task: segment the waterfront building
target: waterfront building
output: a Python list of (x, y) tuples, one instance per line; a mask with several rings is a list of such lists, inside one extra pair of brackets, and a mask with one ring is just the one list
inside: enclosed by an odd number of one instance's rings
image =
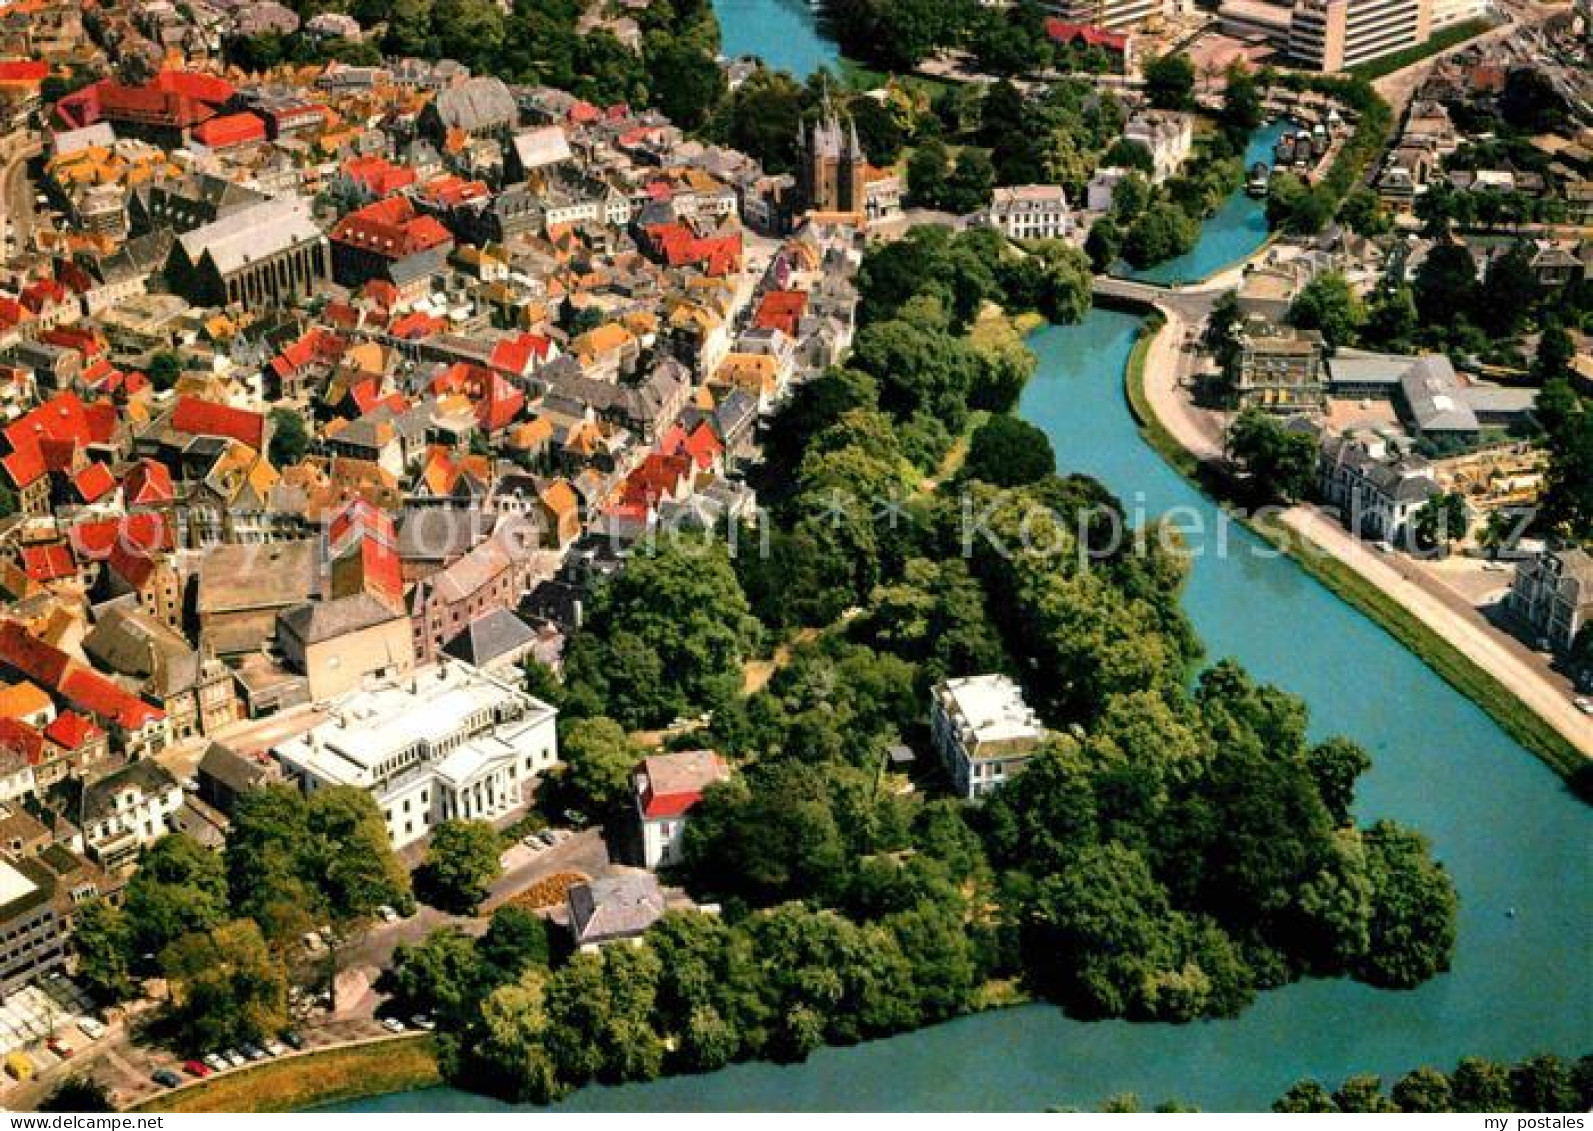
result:
[(951, 777), (955, 793), (966, 800), (978, 800), (1018, 774), (1047, 736), (1035, 712), (1025, 702), (1021, 688), (1009, 676), (993, 674), (945, 680), (934, 688), (930, 717), (932, 740)]
[(618, 942), (638, 943), (645, 931), (666, 912), (666, 898), (655, 877), (650, 872), (636, 871), (602, 878), (571, 887), (566, 895), (569, 925), (576, 948), (584, 953), (594, 953), (607, 944)]
[(1143, 147), (1150, 155), (1152, 166), (1151, 181), (1159, 183), (1174, 175), (1189, 155), (1193, 139), (1193, 119), (1191, 115), (1169, 111), (1148, 111), (1134, 115), (1124, 128), (1123, 141)]
[(1073, 235), (1075, 227), (1064, 189), (1058, 185), (1031, 185), (997, 187), (984, 218), (986, 223), (1013, 239), (1067, 239)]
[(1530, 631), (1532, 641), (1559, 653), (1568, 652), (1584, 627), (1593, 621), (1593, 555), (1580, 547), (1546, 551), (1519, 564), (1505, 605)]
[(1323, 346), (1320, 334), (1252, 319), (1238, 333), (1233, 390), (1238, 409), (1257, 408), (1267, 412), (1283, 415), (1320, 412), (1327, 407), (1328, 388), (1323, 361)]

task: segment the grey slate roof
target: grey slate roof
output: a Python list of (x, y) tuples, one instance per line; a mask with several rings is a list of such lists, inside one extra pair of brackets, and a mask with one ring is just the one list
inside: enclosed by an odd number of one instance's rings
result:
[(117, 794), (127, 788), (139, 788), (146, 795), (156, 794), (178, 786), (177, 779), (160, 765), (150, 760), (140, 760), (132, 763), (86, 785), (83, 791), (81, 808), (82, 824), (86, 826), (115, 812)]
[(307, 645), (324, 642), (396, 619), (400, 616), (378, 599), (361, 591), (348, 596), (298, 605), (279, 614), (279, 622), (282, 628)]
[(474, 131), (512, 126), (517, 119), (518, 111), (514, 98), (506, 85), (498, 78), (477, 76), (441, 92), (436, 96), (433, 105), (438, 118), (445, 127)]
[(308, 201), (294, 197), (278, 197), (231, 213), (216, 221), (179, 236), (178, 242), (190, 263), (198, 263), (207, 252), (221, 274), (229, 274), (255, 260), (268, 257), (300, 245), (322, 239), (324, 235), (311, 216)]
[(572, 934), (578, 946), (636, 937), (642, 934), (666, 912), (664, 894), (655, 877), (647, 872), (628, 872), (571, 887), (567, 897)]
[(490, 611), (472, 621), (461, 632), (446, 643), (443, 650), (448, 654), (475, 666), (487, 666), (502, 657), (524, 650), (537, 640), (536, 632), (512, 612), (499, 608)]

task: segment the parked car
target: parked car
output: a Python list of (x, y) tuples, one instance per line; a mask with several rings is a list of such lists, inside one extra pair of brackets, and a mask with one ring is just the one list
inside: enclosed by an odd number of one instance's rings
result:
[(249, 1062), (256, 1062), (266, 1058), (266, 1052), (254, 1044), (246, 1044), (241, 1046), (240, 1050)]
[(377, 914), (384, 922), (391, 923), (397, 921), (400, 917), (396, 910), (390, 906), (386, 905), (381, 905), (377, 910)]
[(241, 1067), (248, 1063), (242, 1053), (235, 1049), (228, 1049), (222, 1055), (228, 1063), (230, 1067), (235, 1068)]
[(286, 1030), (281, 1035), (282, 1042), (294, 1050), (302, 1050), (305, 1046), (305, 1042), (301, 1034), (294, 1030)]
[(316, 931), (308, 931), (302, 937), (302, 941), (306, 950), (312, 953), (321, 949), (323, 943), (320, 933)]
[(219, 1054), (215, 1053), (210, 1053), (203, 1056), (203, 1063), (207, 1066), (214, 1072), (225, 1072), (230, 1066), (227, 1060)]
[(435, 1030), (436, 1026), (435, 1022), (429, 1017), (424, 1015), (415, 1015), (410, 1020), (410, 1025), (420, 1030), (429, 1032)]
[(92, 1017), (83, 1017), (77, 1021), (78, 1028), (91, 1040), (98, 1040), (106, 1034), (107, 1028), (103, 1023)]
[(61, 1059), (70, 1059), (74, 1054), (75, 1050), (60, 1037), (51, 1035), (45, 1043), (47, 1049)]
[(287, 1046), (280, 1041), (276, 1040), (268, 1040), (264, 1047), (267, 1054), (273, 1057), (278, 1057), (286, 1054), (289, 1050)]
[(208, 1065), (197, 1060), (189, 1060), (183, 1063), (183, 1069), (191, 1076), (202, 1079), (211, 1075), (213, 1071)]
[(1583, 713), (1587, 715), (1593, 716), (1593, 698), (1586, 696), (1576, 696), (1573, 701), (1574, 705)]
[(34, 1066), (32, 1062), (26, 1055), (19, 1051), (14, 1051), (5, 1057), (4, 1065), (7, 1072), (18, 1081), (26, 1081), (34, 1075)]
[(152, 1079), (157, 1083), (168, 1088), (178, 1087), (182, 1082), (180, 1076), (168, 1069), (158, 1069), (152, 1075)]
[(388, 1017), (381, 1020), (382, 1026), (392, 1033), (402, 1033), (406, 1031), (406, 1027), (403, 1021), (394, 1017)]

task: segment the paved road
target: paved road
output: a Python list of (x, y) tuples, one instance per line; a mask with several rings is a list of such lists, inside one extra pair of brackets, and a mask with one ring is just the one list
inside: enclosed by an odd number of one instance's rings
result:
[[(1375, 551), (1313, 505), (1299, 505), (1283, 513), (1282, 521), (1292, 530), (1315, 543), (1398, 602), (1415, 617), (1484, 670), (1492, 674), (1582, 754), (1593, 759), (1593, 722), (1573, 705), (1568, 681), (1550, 668), (1546, 659), (1497, 627), (1423, 563), (1398, 555), (1385, 555)], [(1158, 420), (1184, 448), (1205, 462), (1222, 458), (1222, 417), (1193, 405), (1179, 382), (1187, 364), (1182, 347), (1188, 325), (1179, 305), (1162, 304), (1169, 321), (1152, 345), (1145, 369), (1145, 397)]]
[(0, 167), (0, 207), (3, 211), (0, 235), (15, 235), (15, 246), (19, 251), (29, 245), (35, 224), (33, 187), (27, 175), (27, 162), (40, 153), (38, 141), (30, 139), (19, 147), (7, 145), (0, 149), (0, 158), (5, 162)]

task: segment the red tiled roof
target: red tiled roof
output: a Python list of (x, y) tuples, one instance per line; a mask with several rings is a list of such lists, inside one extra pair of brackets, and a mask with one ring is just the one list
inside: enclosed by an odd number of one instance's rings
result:
[(76, 566), (69, 548), (65, 543), (58, 542), (45, 545), (26, 546), (22, 548), (21, 555), (24, 571), (30, 579), (40, 582), (49, 582), (76, 575)]
[(272, 369), (280, 378), (288, 379), (313, 362), (334, 362), (348, 349), (348, 342), (337, 334), (322, 327), (313, 327), (284, 349), (271, 362)]
[(142, 556), (170, 550), (173, 544), (171, 528), (164, 515), (154, 511), (141, 511), (124, 517), (79, 523), (68, 531), (69, 540), (78, 559), (84, 561), (110, 561), (118, 550)]
[(396, 543), (396, 533), (393, 521), (389, 514), (362, 498), (356, 498), (347, 504), (335, 514), (328, 525), (328, 544), (334, 554), (341, 553), (351, 538), (371, 537), (391, 545)]
[(83, 502), (91, 503), (97, 501), (115, 489), (116, 481), (110, 470), (104, 463), (90, 462), (73, 477), (73, 484)]
[(162, 710), (127, 692), (111, 681), (93, 670), (79, 667), (68, 670), (59, 690), (65, 698), (95, 718), (113, 722), (125, 730), (135, 731), (148, 724), (159, 721), (166, 716)]
[(434, 216), (418, 214), (411, 200), (401, 195), (377, 201), (344, 216), (332, 230), (330, 237), (333, 241), (390, 259), (397, 259), (452, 242), (452, 235)]
[(0, 459), (0, 465), (19, 489), (29, 486), (49, 471), (68, 469), (78, 448), (91, 443), (106, 443), (112, 438), (117, 420), (115, 406), (101, 401), (94, 406), (85, 406), (74, 393), (61, 393), (0, 430), (0, 437), (11, 451)]
[(44, 749), (44, 736), (36, 729), (14, 719), (0, 717), (0, 749), (14, 752), (26, 760), (28, 765), (37, 766), (43, 761)]
[(409, 313), (395, 321), (389, 329), (393, 336), (406, 340), (413, 341), (423, 339), (441, 331), (447, 324), (445, 320), (417, 310)]
[(683, 223), (674, 222), (651, 225), (644, 231), (656, 255), (661, 256), (670, 267), (698, 265), (709, 275), (719, 276), (730, 273), (740, 264), (742, 245), (740, 234), (717, 237), (698, 237)]
[(257, 451), (263, 450), (265, 417), (259, 413), (203, 400), (196, 397), (182, 396), (170, 422), (176, 431), (194, 435), (226, 437), (248, 445)]
[(69, 710), (60, 713), (45, 729), (44, 733), (52, 742), (68, 751), (77, 750), (88, 741), (102, 733), (101, 729), (85, 717), (75, 712)]
[(1092, 25), (1068, 22), (1054, 17), (1045, 19), (1045, 31), (1051, 39), (1064, 44), (1079, 40), (1092, 47), (1099, 46), (1115, 52), (1123, 52), (1130, 40), (1126, 34), (1114, 32)]
[(418, 194), (422, 199), (443, 207), (451, 207), (471, 201), (489, 197), (491, 193), (487, 185), (480, 180), (468, 180), (452, 174), (446, 174), (427, 182), (419, 188)]
[(176, 495), (175, 488), (169, 471), (163, 463), (147, 458), (140, 461), (123, 479), (124, 505), (131, 507), (174, 501)]
[(239, 145), (262, 142), (266, 139), (265, 123), (253, 113), (242, 112), (213, 118), (194, 128), (192, 134), (193, 138), (210, 149), (221, 149)]
[(772, 290), (765, 294), (753, 319), (754, 325), (759, 328), (777, 329), (793, 338), (797, 336), (797, 328), (806, 310), (808, 295), (804, 291)]
[(546, 360), (552, 345), (551, 339), (525, 331), (514, 338), (501, 340), (494, 348), (489, 363), (496, 368), (523, 375), (529, 373), (533, 360)]
[(413, 167), (396, 165), (380, 155), (373, 154), (351, 158), (345, 162), (343, 168), (344, 175), (373, 195), (379, 197), (384, 197), (416, 183), (417, 176)]
[(36, 60), (0, 60), (0, 84), (18, 84), (33, 85), (41, 83), (50, 74), (50, 66), (48, 62)]
[(486, 432), (496, 432), (508, 426), (519, 414), (525, 403), (525, 394), (496, 372), (467, 362), (456, 362), (436, 378), (432, 384), (432, 391), (439, 394), (452, 392), (466, 395), (474, 404), (478, 423)]

